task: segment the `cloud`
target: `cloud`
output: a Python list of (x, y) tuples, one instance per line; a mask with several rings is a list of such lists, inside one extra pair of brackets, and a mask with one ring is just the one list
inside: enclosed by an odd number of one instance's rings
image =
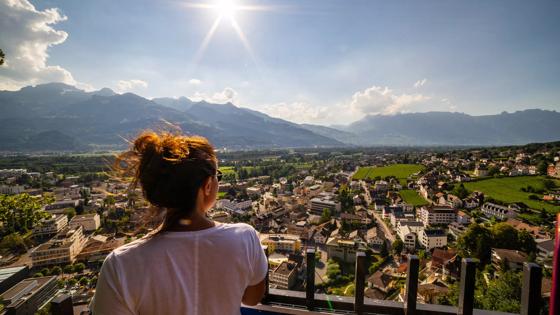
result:
[(424, 79), (416, 81), (413, 86), (415, 87), (413, 88), (418, 88), (423, 86), (427, 83), (427, 79), (425, 77)]
[(237, 91), (230, 87), (226, 87), (223, 91), (215, 93), (211, 95), (207, 95), (206, 93), (198, 92), (194, 92), (196, 93), (188, 98), (194, 101), (201, 101), (203, 100), (210, 103), (216, 103), (223, 104), (229, 102), (233, 103), (236, 99), (238, 95)]
[(140, 88), (147, 88), (149, 84), (145, 81), (138, 79), (132, 79), (130, 80), (119, 80), (116, 86), (116, 88), (117, 92), (122, 93), (126, 92)]
[[(51, 26), (68, 19), (55, 8), (38, 11), (28, 0), (0, 0), (0, 27), (2, 34), (0, 38), (0, 47), (6, 55), (5, 62), (0, 72), (0, 89), (15, 90), (27, 85), (33, 85), (48, 82), (61, 82), (72, 85), (80, 85), (73, 77), (69, 71), (57, 65), (48, 65), (47, 60), (49, 56), (47, 51), (49, 47), (63, 43), (69, 35), (65, 32), (55, 29)], [(82, 88), (86, 88), (89, 86), (83, 83)]]
[(430, 97), (419, 94), (397, 94), (387, 87), (373, 86), (361, 91), (354, 93), (348, 106), (353, 113), (364, 114), (394, 114), (408, 110), (411, 106), (425, 101), (430, 99)]
[(316, 106), (304, 101), (298, 101), (289, 103), (282, 102), (262, 107), (259, 107), (259, 110), (273, 117), (275, 117), (298, 123), (317, 123), (331, 117), (331, 111), (326, 107)]
[(202, 81), (198, 79), (194, 78), (192, 80), (191, 78), (188, 82), (189, 84), (194, 85), (198, 85), (202, 83)]

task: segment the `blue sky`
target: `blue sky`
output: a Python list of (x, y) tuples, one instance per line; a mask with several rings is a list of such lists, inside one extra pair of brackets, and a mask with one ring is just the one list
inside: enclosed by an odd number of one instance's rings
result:
[[(17, 8), (7, 0), (0, 0), (6, 21), (19, 14), (25, 18), (16, 23), (0, 22), (3, 30), (18, 27), (19, 37), (0, 34), (0, 47), (6, 51), (8, 71), (0, 75), (0, 88), (13, 89), (23, 85), (52, 81), (65, 81), (87, 89), (109, 87), (120, 92), (130, 91), (146, 97), (183, 96), (217, 102), (231, 101), (238, 106), (247, 107), (293, 121), (326, 124), (345, 124), (369, 114), (392, 114), (400, 112), (455, 111), (478, 115), (531, 108), (560, 109), (560, 1), (260, 1), (236, 0), (235, 5), (256, 7), (260, 10), (237, 10), (232, 16), (249, 43), (245, 46), (228, 17), (223, 18), (203, 53), (198, 53), (204, 38), (220, 13), (214, 8), (198, 8), (199, 4), (215, 4), (216, 1), (187, 1), (171, 0), (149, 1), (32, 1), (30, 7), (25, 0), (12, 0), (21, 7)], [(30, 48), (41, 50), (33, 58), (45, 61), (37, 67), (9, 59)], [(25, 34), (25, 19), (44, 23), (42, 33)], [(43, 45), (30, 45), (34, 41)]]

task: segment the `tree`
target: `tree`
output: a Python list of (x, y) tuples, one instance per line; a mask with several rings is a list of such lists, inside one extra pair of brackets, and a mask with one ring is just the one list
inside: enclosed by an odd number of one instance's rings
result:
[(397, 255), (401, 253), (404, 247), (404, 244), (402, 240), (399, 239), (401, 238), (397, 238), (392, 244), (392, 249), (393, 253)]
[(535, 239), (533, 237), (528, 231), (524, 230), (518, 232), (518, 247), (520, 250), (530, 254), (535, 253), (537, 251)]
[(26, 251), (27, 247), (23, 238), (20, 234), (16, 232), (3, 237), (0, 241), (0, 251), (9, 251), (15, 253), (22, 253)]
[(556, 185), (554, 181), (549, 179), (545, 179), (544, 181), (543, 179), (543, 184), (546, 190), (550, 190), (555, 189)]
[(463, 183), (462, 182), (459, 186), (455, 186), (452, 192), (453, 192), (453, 194), (462, 199), (466, 198), (469, 194), (468, 190), (464, 187)]
[(517, 230), (512, 226), (506, 223), (498, 223), (493, 226), (491, 231), (493, 236), (494, 241), (493, 243), (493, 247), (500, 248), (513, 249), (517, 249), (518, 245), (518, 241)]
[(327, 261), (327, 275), (329, 279), (329, 280), (333, 280), (337, 278), (337, 277), (341, 275), (341, 271), (340, 266), (337, 262), (331, 259)]
[(65, 265), (63, 269), (64, 273), (65, 273), (69, 274), (74, 272), (74, 267), (71, 265), (66, 265), (66, 267)]
[(73, 208), (66, 208), (63, 213), (67, 215), (68, 219), (69, 220), (73, 218), (76, 214), (76, 210)]
[(351, 212), (351, 211), (353, 207), (353, 199), (350, 191), (346, 185), (341, 185), (340, 190), (339, 188), (338, 200), (341, 204), (341, 210), (344, 212)]
[(321, 218), (321, 223), (323, 223), (331, 220), (331, 214), (329, 209), (328, 208), (324, 208), (323, 211)]
[(79, 283), (81, 286), (85, 286), (89, 284), (89, 280), (88, 278), (84, 276), (85, 277), (81, 277), (79, 281)]
[(387, 247), (387, 244), (384, 240), (381, 246), (380, 253), (380, 255), (383, 257), (387, 257), (389, 254)]
[(4, 64), (5, 55), (3, 51), (0, 48), (0, 66)]
[(77, 263), (73, 265), (73, 269), (75, 271), (73, 272), (80, 273), (85, 269), (85, 265), (82, 263)]
[(51, 270), (51, 274), (54, 275), (60, 275), (62, 272), (62, 268), (59, 266), (54, 266)]
[(547, 175), (548, 163), (545, 162), (547, 161), (541, 161), (537, 166), (537, 172), (542, 175)]
[(51, 202), (52, 198), (43, 198), (37, 199), (24, 192), (23, 194), (11, 195), (0, 195), (0, 222), (3, 227), (3, 234), (8, 234), (16, 232), (20, 232), (24, 233), (32, 229), (36, 223), (42, 219), (50, 216), (50, 214), (40, 208), (45, 204)]
[(487, 264), (490, 260), (491, 249), (493, 238), (491, 232), (487, 229), (473, 222), (467, 229), (463, 235), (458, 238), (457, 247), (461, 256), (464, 257), (473, 257), (478, 258), (481, 262), (481, 264)]
[(73, 287), (77, 284), (77, 280), (73, 278), (72, 278), (68, 280), (67, 283), (68, 286)]
[(509, 271), (501, 274), (499, 278), (495, 279), (489, 283), (488, 287), (484, 295), (481, 297), (482, 301), (481, 301), (484, 309), (504, 312), (519, 313), (520, 309), (521, 285), (521, 274)]

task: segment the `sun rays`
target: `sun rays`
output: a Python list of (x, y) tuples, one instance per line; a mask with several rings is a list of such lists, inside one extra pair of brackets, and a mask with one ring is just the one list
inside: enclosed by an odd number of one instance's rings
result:
[(260, 72), (260, 68), (258, 60), (247, 37), (246, 36), (237, 20), (236, 13), (243, 11), (270, 11), (274, 9), (272, 6), (252, 5), (244, 5), (234, 0), (218, 0), (211, 3), (185, 3), (186, 7), (190, 8), (207, 10), (215, 12), (217, 16), (202, 41), (194, 56), (193, 62), (194, 68), (198, 65), (204, 57), (205, 53), (217, 30), (224, 21), (229, 23), (237, 35), (247, 53), (253, 62), (259, 72)]

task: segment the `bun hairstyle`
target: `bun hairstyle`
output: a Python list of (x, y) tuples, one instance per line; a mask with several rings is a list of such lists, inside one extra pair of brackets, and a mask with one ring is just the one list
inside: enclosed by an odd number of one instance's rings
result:
[(197, 136), (185, 136), (166, 132), (158, 133), (151, 131), (145, 131), (135, 139), (130, 150), (117, 156), (114, 167), (121, 175), (126, 175), (134, 177), (129, 189), (134, 189), (139, 184), (147, 201), (154, 206), (156, 213), (160, 215), (164, 213), (163, 223), (158, 232), (162, 231), (180, 219), (190, 216), (195, 209), (198, 190), (203, 184), (205, 179), (216, 174), (217, 159), (213, 147), (206, 138)]

